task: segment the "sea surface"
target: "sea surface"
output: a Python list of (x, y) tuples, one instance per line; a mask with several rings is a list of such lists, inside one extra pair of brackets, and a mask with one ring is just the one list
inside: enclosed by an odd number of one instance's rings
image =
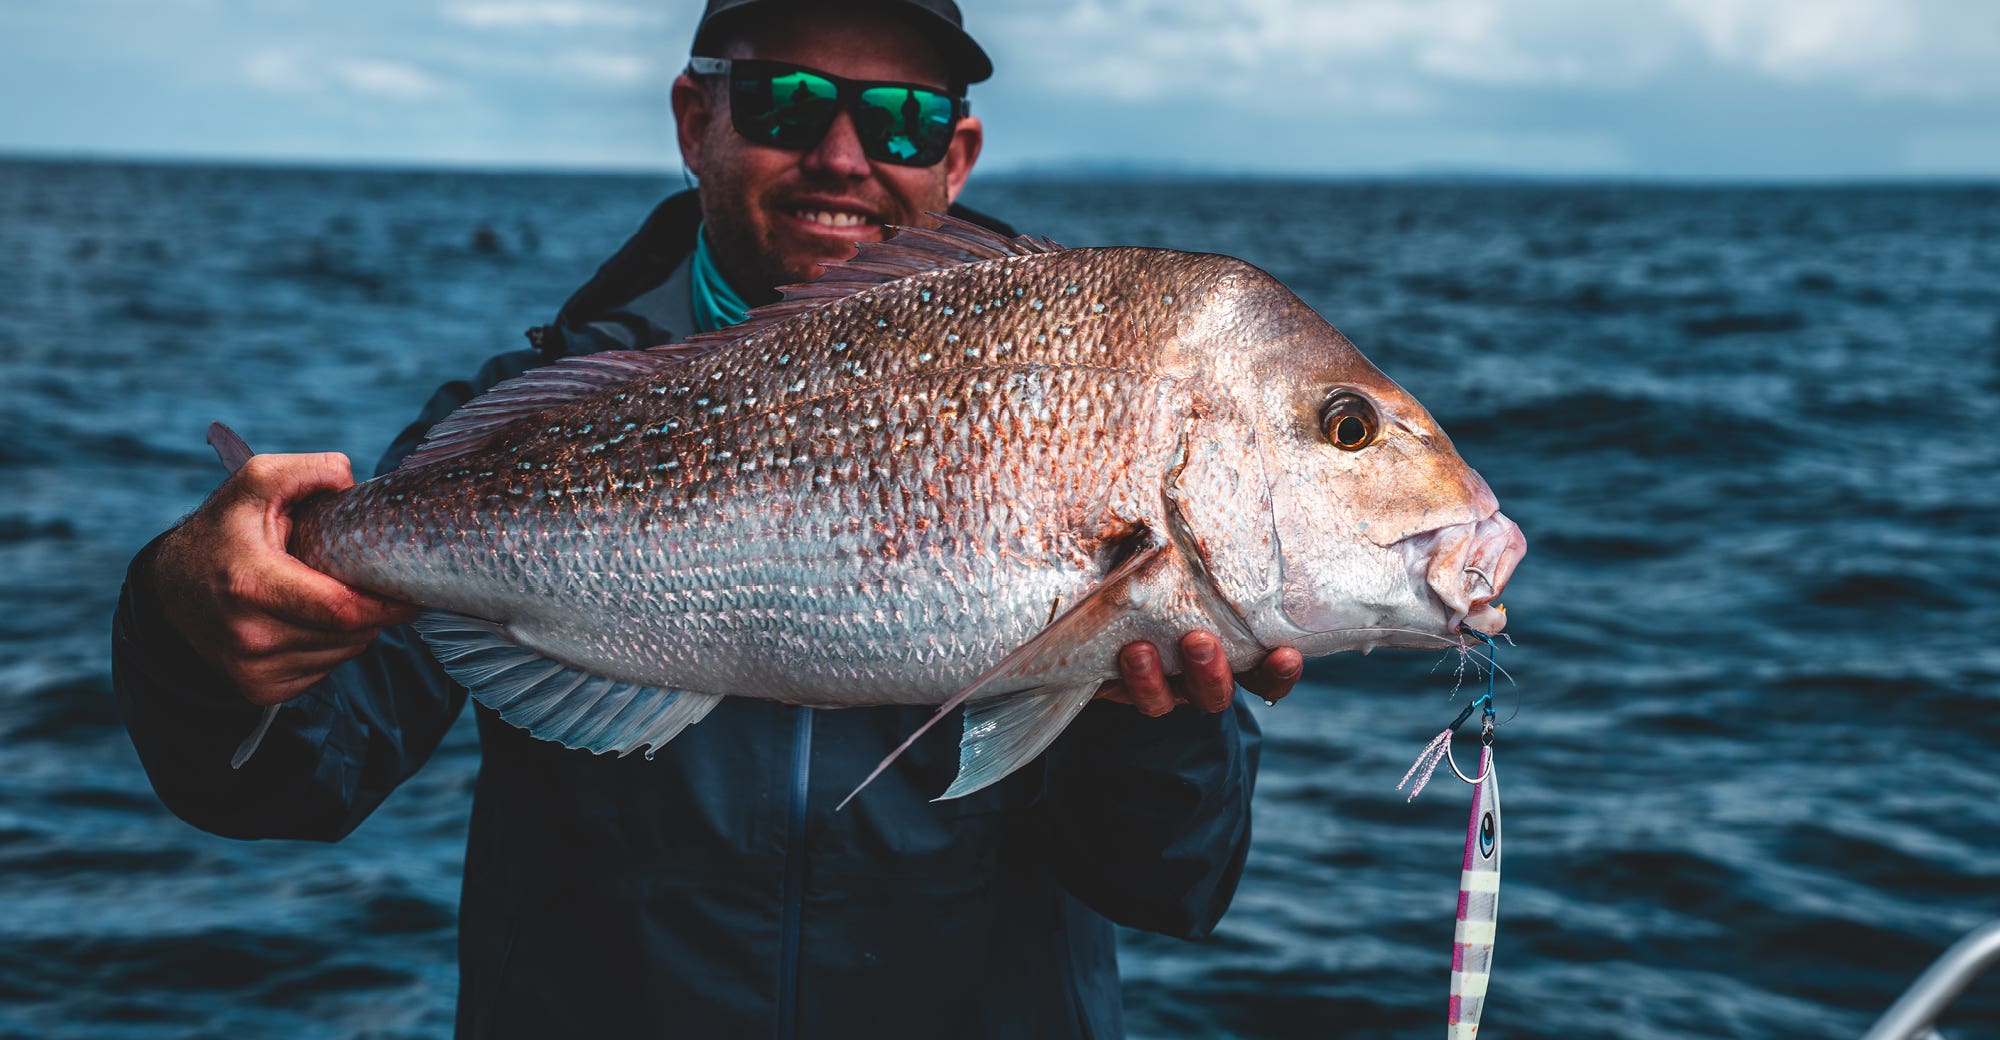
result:
[[(1506, 827), (1500, 924), (1485, 1036), (1580, 1038), (1857, 1036), (1946, 944), (2000, 912), (2000, 185), (1678, 186), (1482, 182), (1040, 181), (976, 180), (965, 201), (1068, 244), (1144, 244), (1236, 254), (1282, 278), (1429, 407), (1527, 534), (1531, 551), (1513, 581), (1497, 744)], [(119, 722), (108, 689), (107, 626), (127, 559), (220, 482), (205, 424), (225, 419), (261, 451), (345, 450), (367, 468), (436, 385), (521, 342), (680, 179), (2, 162), (0, 167), (0, 1037), (432, 1037), (448, 1035), (454, 998), (454, 911), (477, 747), (468, 714), (429, 765), (340, 844), (229, 841), (196, 831), (159, 806)], [(1468, 789), (1447, 777), (1407, 804), (1395, 781), (1466, 699), (1453, 655), (1389, 652), (1316, 661), (1300, 691), (1261, 715), (1267, 739), (1248, 874), (1217, 935), (1201, 944), (1123, 935), (1126, 1016), (1135, 1037), (1423, 1037), (1441, 1034)], [(2000, 1037), (2000, 974), (1979, 982), (1941, 1023), (1950, 1038)]]

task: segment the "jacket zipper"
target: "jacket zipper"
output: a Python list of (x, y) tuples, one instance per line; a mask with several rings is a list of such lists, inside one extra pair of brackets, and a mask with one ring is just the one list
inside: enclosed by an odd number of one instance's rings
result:
[(805, 862), (805, 844), (813, 720), (813, 708), (795, 707), (791, 797), (787, 834), (781, 936), (781, 959), (778, 983), (778, 1040), (794, 1040), (798, 1036), (797, 1009), (798, 969)]

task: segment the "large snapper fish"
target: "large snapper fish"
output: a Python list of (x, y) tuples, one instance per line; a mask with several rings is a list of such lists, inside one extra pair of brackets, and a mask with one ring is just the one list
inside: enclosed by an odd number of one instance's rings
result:
[(1116, 670), (1118, 647), (1151, 639), (1177, 672), (1177, 637), (1195, 628), (1214, 630), (1239, 668), (1284, 645), (1310, 656), (1371, 647), (1455, 645), (1461, 625), (1496, 633), (1505, 621), (1496, 601), (1526, 543), (1426, 410), (1293, 294), (1261, 270), (1229, 257), (1139, 248), (1068, 249), (948, 220), (939, 230), (905, 229), (733, 328), (664, 347), (566, 359), (501, 385), (444, 420), (398, 470), (299, 507), (289, 549), (308, 565), (356, 586), (435, 609), (417, 623), (433, 652), (476, 699), (538, 737), (597, 752), (655, 751), (730, 696), (812, 705), (966, 704), (960, 773), (943, 797), (969, 794), (1034, 758)]

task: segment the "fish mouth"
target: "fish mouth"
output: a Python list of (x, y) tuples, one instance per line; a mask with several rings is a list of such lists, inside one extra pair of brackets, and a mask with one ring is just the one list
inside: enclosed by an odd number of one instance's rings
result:
[(1496, 510), (1485, 519), (1452, 525), (1415, 536), (1409, 541), (1416, 554), (1413, 564), (1423, 561), (1425, 583), (1445, 614), (1447, 632), (1457, 632), (1462, 626), (1490, 636), (1498, 634), (1506, 624), (1506, 612), (1498, 600), (1527, 548), (1524, 535), (1512, 520)]

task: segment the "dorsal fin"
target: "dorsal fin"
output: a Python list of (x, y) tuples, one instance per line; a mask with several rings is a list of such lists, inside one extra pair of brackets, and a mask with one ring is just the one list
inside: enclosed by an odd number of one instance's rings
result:
[(495, 432), (514, 421), (577, 398), (644, 377), (663, 365), (682, 363), (839, 299), (914, 274), (993, 259), (1060, 251), (1063, 247), (1051, 241), (1022, 235), (1008, 238), (972, 222), (931, 212), (941, 225), (935, 229), (892, 225), (893, 235), (881, 242), (859, 243), (855, 257), (825, 265), (825, 275), (813, 282), (782, 287), (782, 300), (751, 310), (742, 323), (642, 351), (609, 351), (560, 360), (499, 384), (440, 421), (398, 468), (424, 465), (470, 453), (486, 444)]
[(664, 345), (641, 351), (607, 351), (559, 360), (496, 385), (439, 421), (399, 468), (411, 468), (463, 455), (480, 448), (501, 428), (517, 420), (572, 400), (642, 378), (665, 366), (679, 364), (707, 352), (704, 345), (680, 344)]
[(682, 341), (687, 345), (713, 345), (735, 341), (837, 300), (914, 274), (993, 259), (1062, 251), (1063, 247), (1046, 238), (1036, 239), (1023, 234), (1009, 238), (978, 224), (935, 212), (927, 214), (941, 223), (934, 229), (891, 224), (893, 235), (883, 241), (858, 243), (854, 257), (825, 264), (823, 276), (812, 282), (781, 287), (782, 300), (751, 310), (742, 323), (723, 329), (699, 334)]

